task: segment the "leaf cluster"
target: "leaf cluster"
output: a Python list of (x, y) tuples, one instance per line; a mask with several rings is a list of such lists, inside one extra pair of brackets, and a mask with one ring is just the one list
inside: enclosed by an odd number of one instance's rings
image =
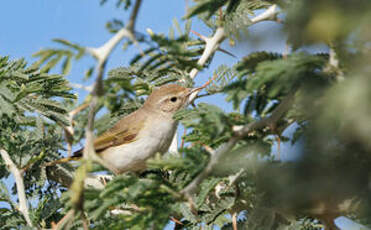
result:
[[(55, 184), (48, 184), (45, 168), (41, 167), (42, 162), (59, 158), (64, 148), (61, 126), (69, 125), (66, 108), (60, 100), (70, 100), (76, 97), (71, 92), (67, 82), (61, 75), (51, 75), (41, 72), (32, 64), (29, 68), (24, 60), (9, 61), (8, 57), (0, 57), (0, 83), (1, 87), (0, 94), (0, 138), (1, 148), (7, 151), (18, 168), (24, 171), (24, 182), (27, 196), (30, 200), (37, 200), (37, 206), (30, 211), (33, 220), (48, 225), (60, 217), (57, 211), (61, 206), (58, 202), (57, 190), (61, 187)], [(3, 183), (0, 192), (2, 197), (1, 201), (7, 203), (0, 218), (0, 222), (3, 229), (16, 228), (25, 224), (22, 214), (18, 211), (13, 200), (16, 193), (15, 184), (9, 192), (7, 187)], [(0, 176), (2, 180), (8, 177), (9, 173), (1, 159), (1, 171)]]
[(174, 33), (174, 29), (170, 29), (168, 38), (162, 34), (156, 34), (150, 31), (150, 47), (134, 57), (131, 62), (131, 65), (141, 62), (139, 65), (141, 71), (145, 70), (146, 71), (156, 72), (164, 74), (181, 76), (185, 79), (187, 79), (187, 73), (191, 71), (194, 68), (201, 68), (197, 65), (197, 61), (203, 50), (204, 46), (203, 41), (192, 39), (189, 35), (192, 22), (188, 21), (185, 24), (184, 32), (180, 27), (179, 23), (174, 19), (174, 28), (179, 32), (179, 37), (175, 37)]
[(63, 39), (54, 39), (53, 41), (63, 46), (64, 47), (59, 49), (51, 48), (47, 49), (43, 49), (33, 54), (33, 57), (40, 59), (32, 65), (36, 68), (43, 66), (40, 70), (40, 72), (47, 73), (53, 68), (57, 66), (62, 60), (61, 68), (62, 70), (62, 74), (66, 75), (70, 72), (72, 65), (72, 61), (81, 59), (86, 53), (86, 49), (76, 44)]

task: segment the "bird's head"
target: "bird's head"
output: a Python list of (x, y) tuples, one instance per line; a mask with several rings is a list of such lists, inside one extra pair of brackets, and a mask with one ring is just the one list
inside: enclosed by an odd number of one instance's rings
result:
[(193, 92), (192, 88), (186, 88), (182, 86), (174, 84), (167, 84), (153, 90), (153, 91), (147, 99), (144, 105), (145, 107), (149, 108), (154, 111), (169, 114), (174, 114), (175, 112), (189, 104), (189, 95)]

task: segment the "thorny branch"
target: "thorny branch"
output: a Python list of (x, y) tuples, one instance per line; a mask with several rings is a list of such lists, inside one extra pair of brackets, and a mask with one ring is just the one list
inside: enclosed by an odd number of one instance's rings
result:
[(126, 37), (130, 39), (135, 39), (134, 28), (136, 20), (142, 0), (137, 0), (134, 6), (130, 16), (129, 21), (126, 27), (120, 30), (109, 40), (99, 48), (91, 48), (89, 49), (91, 53), (97, 60), (97, 77), (91, 94), (92, 98), (89, 108), (88, 123), (86, 131), (86, 146), (85, 146), (83, 155), (87, 160), (89, 157), (89, 153), (93, 153), (93, 157), (95, 154), (93, 143), (94, 136), (93, 132), (94, 128), (94, 123), (95, 109), (98, 102), (98, 98), (103, 95), (103, 76), (107, 60), (112, 51), (118, 44), (122, 39)]
[(105, 67), (108, 57), (112, 51), (124, 37), (131, 39), (135, 37), (134, 34), (134, 27), (137, 16), (142, 0), (136, 0), (135, 4), (128, 23), (126, 27), (120, 30), (108, 41), (103, 45), (97, 49), (93, 49), (93, 55), (97, 58), (98, 62), (97, 68), (98, 72), (96, 80), (91, 94), (92, 96), (92, 100), (90, 103), (90, 109), (88, 117), (88, 122), (86, 138), (86, 147), (84, 151), (84, 158), (88, 158), (90, 152), (95, 153), (93, 145), (94, 134), (93, 133), (94, 127), (94, 123), (95, 109), (99, 98), (103, 93), (103, 76)]
[(8, 152), (3, 149), (0, 149), (0, 154), (9, 170), (13, 174), (16, 185), (19, 202), (19, 210), (22, 214), (24, 217), (26, 221), (28, 226), (32, 227), (33, 225), (30, 218), (29, 214), (28, 205), (26, 197), (24, 184), (23, 179), (21, 172), (14, 163), (11, 159), (8, 153)]
[(88, 123), (86, 129), (86, 139), (83, 156), (87, 161), (82, 164), (77, 170), (75, 174), (75, 178), (72, 184), (71, 189), (73, 190), (73, 194), (71, 200), (77, 210), (83, 208), (83, 189), (87, 175), (87, 172), (90, 171), (90, 164), (91, 160), (97, 161), (100, 164), (114, 172), (113, 168), (96, 155), (93, 144), (94, 140), (94, 126), (95, 110), (98, 103), (98, 99), (104, 94), (103, 89), (103, 77), (107, 61), (109, 56), (113, 50), (124, 37), (135, 40), (134, 29), (135, 23), (142, 0), (136, 0), (127, 25), (126, 27), (118, 31), (113, 37), (100, 47), (96, 48), (89, 48), (87, 49), (90, 54), (97, 59), (97, 75), (91, 94), (91, 100), (89, 106)]
[[(197, 65), (201, 66), (202, 67), (206, 64), (207, 60), (219, 49), (220, 45), (224, 40), (226, 37), (225, 33), (225, 29), (222, 27), (218, 27), (212, 37), (207, 37), (198, 33), (194, 31), (191, 31), (203, 40), (206, 44), (205, 48), (202, 54), (197, 63)], [(270, 6), (267, 10), (260, 14), (250, 19), (251, 23), (250, 25), (256, 24), (256, 23), (269, 20), (274, 20), (276, 17), (278, 13), (277, 6), (275, 3), (274, 5)], [(191, 79), (194, 79), (197, 75), (199, 71), (199, 69), (195, 68), (193, 68), (189, 74)], [(194, 92), (190, 97), (190, 102), (191, 100), (192, 102), (199, 92), (199, 91)]]
[[(223, 27), (218, 27), (215, 32), (213, 36), (211, 38), (202, 35), (197, 32), (193, 31), (192, 32), (202, 39), (206, 44), (206, 46), (200, 58), (197, 63), (200, 67), (204, 66), (207, 61), (214, 53), (219, 47), (222, 42), (224, 41), (225, 37), (225, 31)], [(265, 11), (262, 13), (250, 19), (252, 25), (262, 21), (271, 20), (275, 19), (276, 15), (278, 14), (277, 5), (274, 4)], [(199, 71), (196, 67), (190, 71), (190, 76), (193, 80), (195, 78)]]

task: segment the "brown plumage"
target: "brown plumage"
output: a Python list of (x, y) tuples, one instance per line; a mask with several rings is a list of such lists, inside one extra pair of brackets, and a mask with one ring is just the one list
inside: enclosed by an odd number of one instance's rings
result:
[[(171, 142), (172, 137), (178, 124), (172, 118), (175, 112), (187, 104), (189, 95), (191, 90), (175, 84), (168, 84), (155, 89), (140, 109), (126, 116), (119, 121), (111, 128), (98, 137), (94, 142), (94, 146), (96, 153), (115, 168), (120, 173), (130, 170), (142, 170), (145, 166), (145, 160), (157, 152), (166, 152)], [(82, 156), (83, 148), (73, 153), (73, 157), (61, 159), (52, 163), (63, 163), (71, 160), (75, 160)]]
[[(111, 128), (94, 140), (94, 146), (96, 153), (99, 153), (106, 149), (110, 147), (116, 146), (128, 143), (134, 141), (136, 136), (137, 136), (138, 132), (143, 126), (145, 119), (146, 118), (137, 112), (140, 110), (137, 110), (120, 120)], [(77, 151), (73, 153), (73, 157), (81, 157), (83, 152), (83, 147)]]

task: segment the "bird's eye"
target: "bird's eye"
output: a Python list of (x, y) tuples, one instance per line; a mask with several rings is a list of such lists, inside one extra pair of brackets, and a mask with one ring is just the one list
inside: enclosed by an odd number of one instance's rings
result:
[(171, 97), (170, 100), (172, 102), (176, 102), (177, 101), (177, 97)]

